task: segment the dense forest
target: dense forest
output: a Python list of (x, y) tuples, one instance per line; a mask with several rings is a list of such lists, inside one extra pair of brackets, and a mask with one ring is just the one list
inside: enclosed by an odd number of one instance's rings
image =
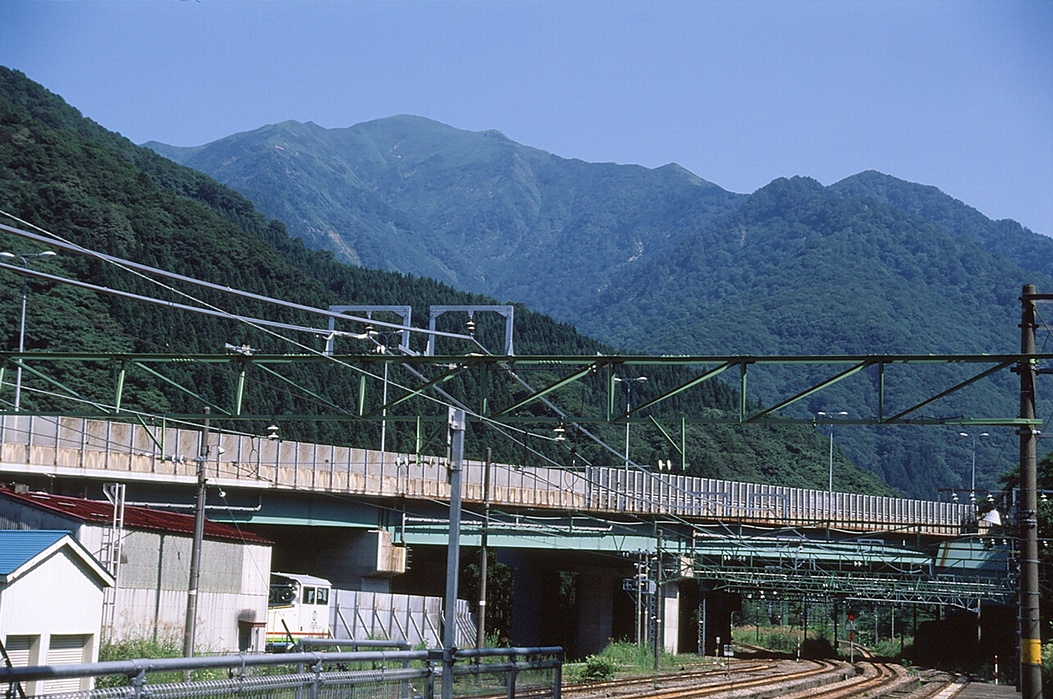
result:
[[(47, 232), (84, 249), (84, 255), (65, 250), (54, 257), (32, 261), (34, 269), (116, 290), (248, 316), (307, 326), (319, 323), (295, 308), (273, 308), (262, 301), (133, 272), (93, 253), (103, 253), (213, 283), (322, 309), (339, 304), (409, 305), (422, 310), (434, 304), (494, 304), (495, 300), (419, 276), (347, 265), (329, 251), (314, 251), (287, 233), (283, 224), (263, 217), (247, 199), (206, 176), (138, 146), (82, 117), (73, 107), (16, 71), (0, 69), (0, 209), (8, 226)], [(48, 280), (28, 279), (26, 351), (113, 353), (218, 354), (228, 345), (248, 346), (261, 353), (320, 352), (325, 340), (311, 333), (275, 332), (228, 318), (201, 315)], [(686, 439), (690, 474), (814, 487), (825, 486), (827, 457), (825, 436), (805, 427), (692, 427)], [(318, 404), (344, 405), (361, 390), (360, 376), (337, 364), (290, 365), (281, 379), (258, 371), (249, 375), (245, 412), (282, 420), (285, 437), (378, 447), (378, 424), (357, 419), (351, 410), (339, 421), (297, 420), (318, 410)], [(198, 412), (201, 399), (220, 401), (234, 390), (236, 375), (231, 369), (190, 363), (166, 368), (165, 381), (149, 374), (130, 372), (125, 386), (126, 408), (151, 416)], [(26, 373), (22, 409), (77, 413), (84, 404), (110, 402), (113, 367), (71, 362), (55, 363), (48, 380)], [(515, 336), (516, 353), (589, 356), (611, 349), (548, 317), (517, 306)], [(546, 448), (538, 454), (559, 463), (616, 464), (620, 447), (605, 449), (581, 439)], [(22, 276), (6, 270), (0, 273), (0, 319), (9, 329), (4, 345), (9, 352), (17, 350)], [(736, 406), (732, 391), (713, 382), (667, 408), (678, 411), (729, 410)], [(467, 447), (477, 456), (492, 447), (497, 458), (515, 461), (524, 453), (521, 442), (474, 425)], [(633, 430), (632, 458), (643, 465), (674, 456), (656, 430)], [(890, 491), (875, 478), (847, 463), (838, 453), (839, 489), (878, 493)], [(483, 345), (500, 348), (501, 323), (480, 317), (476, 334)], [(5, 232), (0, 248), (28, 255), (46, 247)], [(442, 389), (466, 401), (478, 388), (465, 378), (445, 382)], [(388, 436), (388, 449), (412, 450), (414, 435), (405, 430)], [(673, 369), (650, 376), (656, 388), (677, 386), (684, 379)], [(600, 432), (608, 444), (619, 445), (623, 427), (611, 425)], [(5, 374), (3, 402), (10, 407), (10, 374)], [(373, 352), (370, 346), (340, 348), (341, 353)], [(436, 437), (426, 447), (439, 452), (445, 440)], [(490, 397), (496, 402), (512, 402), (511, 392)], [(173, 384), (194, 386), (194, 395), (173, 389)], [(379, 401), (379, 390), (370, 390), (369, 401)]]

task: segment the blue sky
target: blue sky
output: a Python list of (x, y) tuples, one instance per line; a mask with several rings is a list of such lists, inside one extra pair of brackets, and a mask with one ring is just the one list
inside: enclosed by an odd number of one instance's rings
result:
[(672, 161), (733, 192), (751, 192), (779, 176), (810, 175), (826, 185), (868, 168), (939, 188), (993, 218), (1014, 218), (1037, 232), (1053, 236), (1053, 1), (759, 0), (676, 2), (569, 1), (353, 2), (180, 0), (77, 2), (3, 0), (0, 4), (0, 64), (21, 70), (96, 121), (138, 142), (196, 145), (288, 118), (337, 128), (396, 114), (416, 114), (469, 130), (498, 129), (516, 141), (566, 157), (655, 167)]

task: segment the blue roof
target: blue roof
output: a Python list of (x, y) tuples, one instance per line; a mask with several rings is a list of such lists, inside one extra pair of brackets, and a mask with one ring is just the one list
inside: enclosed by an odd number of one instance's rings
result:
[(6, 576), (13, 573), (28, 562), (64, 537), (70, 535), (70, 531), (58, 530), (0, 530), (0, 576)]

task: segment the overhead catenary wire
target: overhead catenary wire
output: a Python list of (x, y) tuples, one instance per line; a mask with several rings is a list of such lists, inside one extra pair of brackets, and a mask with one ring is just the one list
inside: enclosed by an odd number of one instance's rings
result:
[[(307, 353), (322, 357), (336, 364), (379, 380), (377, 376), (293, 339), (271, 330), (270, 326), (279, 327), (286, 325), (272, 322), (256, 323), (256, 319), (231, 313), (200, 300), (148, 276), (147, 273), (185, 282), (224, 293), (326, 316), (402, 329), (403, 326), (343, 314), (294, 303), (199, 280), (102, 253), (69, 242), (56, 235), (1, 210), (0, 213), (46, 233), (42, 235), (0, 224), (0, 230), (38, 242), (91, 256), (114, 265), (169, 291), (194, 300), (203, 305), (199, 307), (182, 305), (180, 310), (217, 316), (246, 324), (290, 344)], [(173, 303), (127, 292), (104, 290), (108, 293), (114, 293), (145, 302), (153, 302), (174, 307)], [(466, 335), (413, 328), (407, 328), (413, 332), (466, 339)], [(91, 288), (95, 285), (54, 275), (48, 275), (53, 281)], [(330, 331), (292, 325), (291, 329), (310, 332), (319, 335), (330, 335)], [(19, 267), (5, 266), (11, 271), (22, 274), (26, 271)], [(366, 334), (346, 334), (357, 339), (364, 339)], [(423, 399), (436, 401), (433, 397), (422, 395)], [(36, 276), (36, 270), (27, 270), (32, 276)], [(95, 287), (95, 291), (104, 291), (103, 287)]]
[(325, 336), (337, 335), (357, 339), (365, 339), (365, 335), (297, 325), (235, 314), (214, 308), (194, 306), (102, 286), (45, 272), (37, 269), (27, 268), (0, 262), (0, 269), (43, 280), (60, 283), (101, 293), (130, 299), (175, 310), (191, 312), (246, 323), (258, 327), (270, 327)]
[[(149, 275), (165, 278), (243, 298), (329, 318), (361, 322), (401, 330), (405, 329), (415, 333), (436, 335), (460, 339), (469, 339), (468, 335), (435, 331), (418, 328), (406, 328), (401, 325), (332, 311), (242, 290), (153, 267), (90, 249), (66, 240), (55, 234), (23, 220), (1, 209), (0, 214), (43, 232), (39, 234), (0, 224), (0, 230), (39, 243), (89, 256), (114, 265), (173, 292), (189, 298), (193, 297), (170, 286), (161, 284)], [(19, 272), (22, 268), (15, 268), (11, 270)], [(232, 319), (237, 319), (231, 314), (227, 314)]]

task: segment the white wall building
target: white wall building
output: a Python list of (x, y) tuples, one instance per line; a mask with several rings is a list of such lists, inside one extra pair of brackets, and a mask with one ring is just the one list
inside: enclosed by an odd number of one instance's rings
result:
[[(12, 664), (16, 666), (91, 663), (98, 659), (105, 590), (113, 585), (114, 579), (85, 548), (66, 531), (36, 530), (0, 530), (0, 639)], [(27, 695), (91, 689), (90, 677), (27, 683), (23, 688)]]

